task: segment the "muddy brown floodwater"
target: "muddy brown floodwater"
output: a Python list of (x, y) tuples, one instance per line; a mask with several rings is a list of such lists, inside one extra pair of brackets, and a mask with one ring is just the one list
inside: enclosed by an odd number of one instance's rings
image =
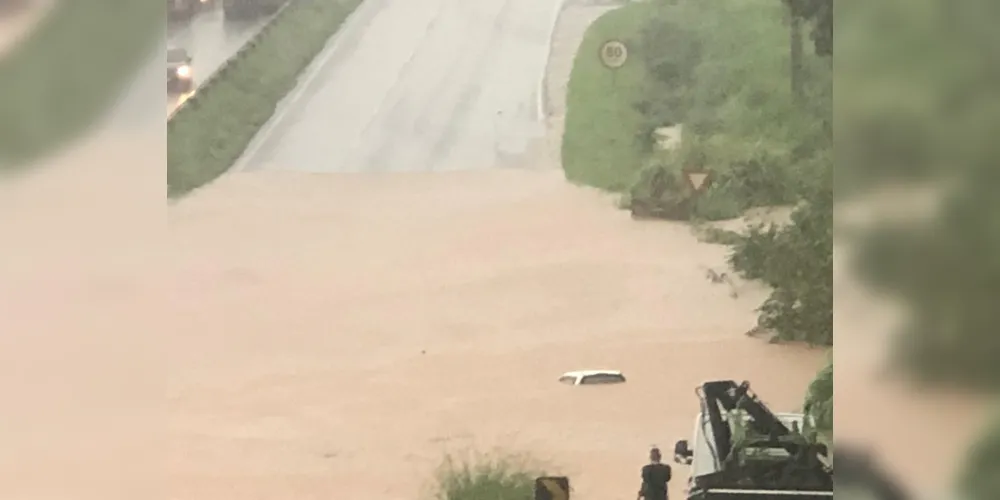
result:
[[(530, 453), (571, 477), (580, 500), (632, 498), (649, 444), (667, 447), (692, 433), (696, 385), (707, 379), (749, 379), (775, 410), (794, 410), (823, 359), (823, 352), (769, 345), (742, 335), (753, 324), (763, 291), (745, 283), (734, 300), (728, 288), (706, 280), (706, 268), (723, 266), (725, 247), (699, 243), (684, 224), (634, 222), (603, 194), (566, 184), (558, 170), (381, 174), (377, 175), (258, 173), (233, 174), (171, 209), (171, 238), (175, 245), (177, 323), (169, 340), (172, 369), (170, 408), (172, 497), (185, 500), (323, 498), (415, 499), (446, 452), (497, 448)], [(573, 388), (555, 382), (563, 371), (595, 367), (623, 369), (630, 382), (620, 386)]]

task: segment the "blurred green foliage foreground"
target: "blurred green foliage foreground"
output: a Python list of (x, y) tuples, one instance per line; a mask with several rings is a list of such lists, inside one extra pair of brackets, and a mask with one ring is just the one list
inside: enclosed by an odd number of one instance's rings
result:
[(272, 116), (279, 101), (295, 87), (299, 75), (322, 50), (350, 13), (360, 4), (362, 0), (335, 0), (323, 2), (293, 0), (278, 20), (257, 39), (256, 45), (243, 51), (222, 77), (215, 80), (174, 116), (168, 124), (168, 163), (167, 168), (168, 196), (172, 198), (182, 196), (210, 182), (225, 173), (240, 156), (258, 131)]
[(911, 321), (899, 339), (898, 362), (927, 381), (957, 384), (992, 392), (1000, 388), (1000, 338), (994, 330), (1000, 322), (1000, 174), (1000, 143), (995, 136), (1000, 127), (1000, 93), (996, 73), (996, 56), (1000, 51), (1000, 32), (995, 25), (997, 3), (977, 0), (959, 2), (895, 0), (854, 5), (838, 10), (838, 45), (845, 45), (843, 61), (838, 68), (838, 118), (837, 124), (838, 196), (869, 193), (881, 187), (916, 184), (940, 194), (944, 203), (930, 217), (880, 222), (859, 239), (864, 249), (858, 270), (869, 283), (907, 303)]
[(0, 59), (0, 169), (5, 170), (29, 164), (56, 148), (80, 135), (97, 122), (125, 89), (140, 66), (155, 47), (165, 21), (163, 4), (155, 1), (88, 0), (57, 2), (28, 36)]
[[(996, 333), (1000, 312), (1000, 149), (996, 134), (1000, 127), (1000, 87), (996, 70), (1000, 44), (1000, 30), (996, 30), (997, 2), (992, 0), (884, 0), (877, 2), (843, 2), (838, 5), (836, 30), (837, 62), (837, 197), (880, 200), (881, 188), (890, 187), (902, 192), (914, 187), (940, 195), (941, 205), (927, 215), (878, 221), (858, 235), (860, 276), (907, 308), (910, 318), (897, 336), (896, 363), (925, 382), (970, 388), (994, 395), (1000, 386), (1000, 337)], [(960, 485), (970, 500), (1000, 499), (1000, 414), (970, 454)]]

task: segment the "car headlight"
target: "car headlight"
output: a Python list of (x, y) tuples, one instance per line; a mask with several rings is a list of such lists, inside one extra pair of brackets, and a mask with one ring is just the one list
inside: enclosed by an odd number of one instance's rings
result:
[(190, 66), (185, 65), (177, 68), (176, 72), (178, 77), (183, 78), (189, 78), (191, 75), (191, 70)]

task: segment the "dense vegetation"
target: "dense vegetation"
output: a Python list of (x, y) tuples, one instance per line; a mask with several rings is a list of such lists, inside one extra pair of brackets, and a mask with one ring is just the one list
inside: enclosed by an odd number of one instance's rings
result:
[(437, 471), (433, 494), (435, 500), (519, 500), (533, 498), (535, 478), (545, 475), (540, 469), (532, 464), (525, 458), (507, 454), (499, 455), (478, 455), (461, 459), (457, 459), (451, 456), (447, 456)]
[[(642, 97), (632, 104), (643, 116), (643, 126), (635, 132), (647, 155), (644, 168), (629, 190), (631, 206), (642, 214), (674, 219), (700, 218), (713, 220), (732, 218), (753, 207), (794, 204), (816, 191), (833, 186), (827, 180), (832, 173), (832, 69), (829, 59), (801, 49), (795, 65), (790, 60), (789, 8), (781, 2), (767, 0), (715, 3), (680, 0), (659, 3), (639, 36), (636, 51), (649, 76)], [(683, 139), (678, 151), (658, 152), (653, 132), (657, 128), (676, 124), (683, 125)], [(708, 168), (714, 173), (714, 184), (696, 198), (682, 178), (682, 168)]]
[(834, 380), (833, 361), (831, 356), (830, 361), (811, 383), (806, 396), (805, 412), (815, 418), (817, 429), (829, 435), (833, 428), (834, 397)]

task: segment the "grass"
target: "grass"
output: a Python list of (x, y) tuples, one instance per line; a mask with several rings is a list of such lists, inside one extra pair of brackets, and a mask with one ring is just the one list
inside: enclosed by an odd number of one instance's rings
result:
[(299, 75), (322, 50), (330, 38), (362, 0), (300, 1), (293, 0), (283, 13), (253, 47), (246, 50), (243, 57), (230, 66), (227, 73), (197, 94), (168, 124), (168, 197), (180, 197), (214, 180), (226, 172), (241, 155), (256, 133), (272, 116), (279, 101), (295, 87)]
[(531, 465), (531, 461), (523, 457), (507, 454), (477, 455), (463, 459), (447, 456), (437, 471), (434, 492), (434, 500), (525, 500), (533, 497), (535, 479), (544, 474), (539, 467)]
[[(792, 204), (820, 174), (815, 166), (825, 161), (821, 153), (829, 148), (822, 138), (822, 118), (828, 115), (829, 68), (805, 46), (806, 104), (795, 105), (789, 87), (788, 30), (784, 23), (784, 6), (765, 0), (719, 4), (683, 0), (632, 4), (605, 14), (589, 28), (576, 58), (569, 84), (565, 135), (563, 141), (563, 166), (569, 180), (616, 192), (627, 191), (626, 205), (651, 217), (678, 219), (722, 220), (735, 217), (750, 207)], [(629, 62), (616, 73), (602, 66), (597, 54), (601, 44), (610, 38), (624, 41), (630, 47)], [(671, 153), (657, 151), (647, 136), (656, 127), (682, 123), (685, 131), (679, 148)], [(714, 171), (716, 182), (694, 199), (680, 175), (682, 167), (704, 167)], [(660, 187), (651, 190), (651, 180)]]
[[(568, 180), (617, 192), (626, 190), (643, 163), (643, 148), (635, 133), (644, 119), (632, 106), (640, 98), (647, 73), (635, 52), (638, 45), (636, 37), (648, 18), (651, 8), (647, 3), (635, 3), (610, 11), (599, 18), (588, 28), (574, 61), (567, 92), (567, 110), (562, 149), (563, 166)], [(600, 48), (604, 42), (612, 39), (621, 40), (629, 49), (629, 57), (624, 66), (615, 71), (605, 68), (598, 56)]]

